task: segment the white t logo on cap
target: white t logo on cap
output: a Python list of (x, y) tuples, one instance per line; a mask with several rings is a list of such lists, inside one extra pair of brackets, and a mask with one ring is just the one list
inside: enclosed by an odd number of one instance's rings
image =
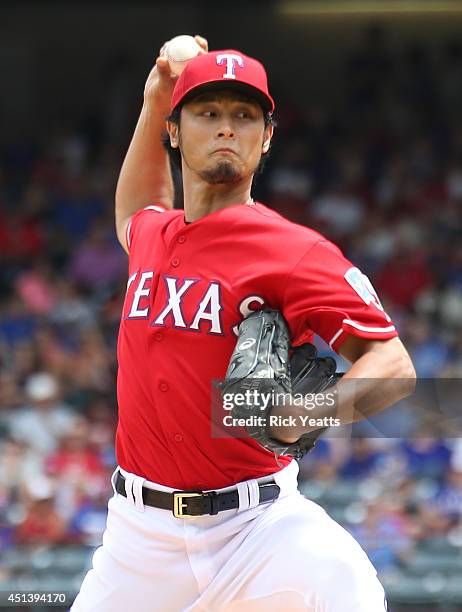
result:
[(234, 54), (219, 54), (216, 58), (217, 65), (223, 65), (224, 62), (226, 62), (226, 71), (221, 78), (230, 79), (236, 79), (235, 66), (236, 62), (241, 68), (245, 65), (243, 59), (240, 55)]

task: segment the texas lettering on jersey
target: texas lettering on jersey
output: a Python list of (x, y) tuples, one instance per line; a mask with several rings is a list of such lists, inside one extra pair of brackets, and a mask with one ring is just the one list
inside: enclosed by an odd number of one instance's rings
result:
[[(221, 313), (223, 309), (221, 284), (217, 281), (205, 282), (201, 298), (191, 309), (194, 313), (192, 319), (187, 319), (184, 312), (184, 302), (188, 297), (188, 293), (192, 286), (199, 282), (199, 279), (180, 278), (164, 275), (163, 279), (165, 284), (166, 296), (165, 303), (162, 309), (157, 312), (151, 312), (151, 301), (152, 283), (154, 276), (154, 270), (137, 271), (130, 276), (127, 285), (127, 294), (124, 320), (149, 319), (152, 327), (160, 326), (164, 327), (168, 325), (178, 329), (200, 330), (202, 321), (208, 323), (208, 333), (220, 335), (224, 335)], [(252, 311), (251, 305), (261, 308), (265, 302), (264, 297), (257, 295), (250, 295), (241, 300), (238, 305), (238, 311), (243, 319)], [(232, 326), (232, 331), (237, 337), (238, 333), (238, 325)]]

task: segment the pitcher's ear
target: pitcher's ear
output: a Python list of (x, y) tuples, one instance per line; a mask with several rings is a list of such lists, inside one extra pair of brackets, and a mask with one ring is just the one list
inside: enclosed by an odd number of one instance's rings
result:
[(262, 153), (265, 154), (267, 153), (270, 147), (271, 139), (272, 138), (267, 138), (269, 139), (265, 139), (262, 146)]
[(264, 138), (262, 145), (262, 154), (266, 154), (269, 150), (271, 144), (271, 140), (273, 135), (274, 129), (274, 127), (272, 123), (270, 123), (265, 127)]
[(169, 121), (167, 124), (167, 129), (169, 136), (171, 148), (178, 148), (179, 144), (179, 135), (178, 124)]

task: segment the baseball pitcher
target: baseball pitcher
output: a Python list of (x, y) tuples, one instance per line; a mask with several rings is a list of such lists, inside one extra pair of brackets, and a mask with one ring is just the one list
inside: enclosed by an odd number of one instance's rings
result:
[[(331, 241), (311, 229), (294, 224), (251, 197), (252, 181), (272, 143), (274, 105), (263, 64), (237, 50), (207, 51), (206, 39), (195, 37), (203, 51), (187, 63), (179, 78), (171, 74), (166, 56), (159, 56), (146, 84), (142, 110), (120, 174), (116, 195), (116, 233), (129, 258), (128, 279), (118, 341), (118, 422), (116, 445), (118, 467), (112, 477), (114, 493), (108, 504), (107, 528), (72, 608), (73, 612), (206, 612), (295, 611), (318, 612), (383, 612), (386, 608), (384, 591), (370, 562), (358, 543), (318, 505), (302, 496), (297, 489), (298, 460), (312, 445), (317, 433), (336, 419), (346, 424), (374, 414), (412, 392), (415, 374), (411, 361), (370, 282)], [(223, 395), (237, 396), (250, 390), (282, 391), (290, 398), (283, 405), (268, 404), (259, 414), (276, 420), (255, 419), (254, 405), (238, 402), (229, 414), (243, 424), (247, 436), (211, 436), (212, 381), (221, 381)], [(335, 396), (335, 407), (322, 405), (310, 410), (310, 423), (298, 418), (305, 408), (289, 400), (296, 390), (322, 392), (325, 388)], [(340, 379), (331, 360), (317, 358), (310, 341), (316, 333), (352, 365)], [(170, 163), (178, 163), (182, 174), (183, 209), (173, 209), (174, 190)], [(383, 392), (375, 392), (378, 379), (396, 381)], [(345, 389), (356, 380), (355, 402)]]

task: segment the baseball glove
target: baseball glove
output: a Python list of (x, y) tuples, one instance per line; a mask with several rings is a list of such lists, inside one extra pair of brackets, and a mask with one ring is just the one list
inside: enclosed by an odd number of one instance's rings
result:
[(329, 357), (318, 358), (316, 347), (309, 343), (293, 349), (289, 360), (290, 338), (288, 327), (281, 313), (275, 310), (265, 309), (253, 313), (241, 322), (236, 347), (231, 357), (225, 379), (221, 386), (222, 395), (229, 394), (233, 397), (244, 394), (247, 399), (245, 403), (241, 401), (234, 403), (231, 412), (233, 418), (246, 419), (246, 430), (249, 436), (277, 455), (291, 455), (298, 460), (313, 448), (317, 440), (326, 428), (320, 429), (304, 434), (294, 443), (284, 443), (269, 437), (269, 416), (274, 403), (262, 398), (282, 399), (282, 394), (304, 394), (302, 395), (320, 393), (335, 383), (342, 374), (336, 374), (336, 361)]

